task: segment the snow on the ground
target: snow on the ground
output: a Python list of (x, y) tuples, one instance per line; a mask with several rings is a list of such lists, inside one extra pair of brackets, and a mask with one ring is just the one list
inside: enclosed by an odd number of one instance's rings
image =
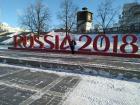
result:
[(140, 105), (140, 83), (114, 79), (101, 77), (99, 76), (90, 76), (78, 74), (69, 73), (61, 72), (46, 70), (39, 69), (35, 68), (23, 67), (11, 65), (4, 64), (0, 64), (0, 66), (13, 67), (25, 69), (32, 70), (30, 71), (35, 72), (39, 71), (40, 72), (55, 73), (59, 75), (67, 76), (65, 75), (77, 76), (81, 78), (81, 80), (80, 82), (75, 88), (67, 97), (67, 98), (63, 103), (63, 105)]
[(86, 76), (82, 77), (82, 80), (74, 90), (63, 104), (64, 105), (140, 105), (140, 83), (133, 82), (120, 80), (114, 79), (105, 78), (101, 77), (91, 76)]
[(4, 45), (11, 44), (13, 42), (13, 38), (10, 38), (2, 42), (0, 43), (2, 44), (6, 44)]
[(21, 33), (14, 33), (7, 35), (7, 36), (12, 38), (14, 35), (19, 34)]
[(39, 71), (44, 72), (55, 73), (59, 75), (64, 75), (79, 76), (81, 79), (81, 81), (76, 87), (70, 94), (67, 98), (68, 99), (63, 102), (63, 105), (140, 105), (140, 83), (136, 82), (132, 82), (128, 81), (114, 79), (101, 77), (99, 76), (92, 76), (77, 74), (61, 72), (51, 71), (47, 70), (33, 69), (29, 69), (33, 72)]
[(9, 46), (4, 45), (0, 45), (0, 50), (6, 49), (7, 50)]

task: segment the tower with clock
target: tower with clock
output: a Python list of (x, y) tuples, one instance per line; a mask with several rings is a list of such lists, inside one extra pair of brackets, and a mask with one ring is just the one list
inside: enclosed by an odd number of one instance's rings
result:
[(93, 18), (92, 20), (93, 13), (89, 11), (88, 10), (85, 6), (84, 9), (83, 7), (81, 12), (80, 10), (77, 14), (77, 31), (80, 33), (85, 33), (89, 32), (92, 28), (92, 24)]

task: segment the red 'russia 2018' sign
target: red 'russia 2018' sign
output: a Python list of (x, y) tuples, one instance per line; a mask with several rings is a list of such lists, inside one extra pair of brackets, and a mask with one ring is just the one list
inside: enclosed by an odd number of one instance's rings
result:
[[(75, 47), (77, 48), (75, 50), (78, 52), (100, 52), (104, 53), (108, 52), (113, 53), (132, 54), (138, 54), (139, 52), (139, 39), (138, 35), (133, 34), (119, 35), (106, 35), (101, 34), (97, 35), (74, 35), (74, 39), (75, 39), (77, 43)], [(31, 49), (35, 48), (51, 50), (69, 50), (69, 44), (71, 40), (71, 36), (67, 35), (68, 36), (52, 35), (43, 35), (39, 36), (35, 35), (25, 36), (19, 36), (15, 35), (14, 38), (14, 48), (26, 48)], [(100, 45), (101, 43), (101, 39), (103, 39), (102, 42), (102, 46)]]

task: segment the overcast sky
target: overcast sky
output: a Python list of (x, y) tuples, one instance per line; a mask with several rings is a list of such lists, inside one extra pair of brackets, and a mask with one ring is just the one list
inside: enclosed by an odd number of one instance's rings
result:
[[(33, 3), (37, 0), (0, 0), (0, 22), (4, 22), (9, 24), (10, 25), (15, 27), (19, 27), (18, 16), (19, 15), (21, 15), (26, 7), (31, 3)], [(49, 23), (53, 26), (55, 26), (59, 24), (59, 22), (56, 15), (60, 7), (60, 2), (63, 0), (43, 0), (43, 3), (47, 5), (49, 8), (51, 12), (51, 23)], [(78, 5), (80, 9), (85, 6), (89, 8), (90, 11), (94, 13), (94, 15), (96, 15), (96, 11), (99, 4), (102, 0), (74, 0), (75, 4), (77, 4)], [(114, 2), (113, 6), (119, 8), (120, 8), (120, 10), (117, 11), (120, 11), (123, 5), (124, 3), (128, 3), (136, 1), (140, 2), (140, 0), (114, 0)]]

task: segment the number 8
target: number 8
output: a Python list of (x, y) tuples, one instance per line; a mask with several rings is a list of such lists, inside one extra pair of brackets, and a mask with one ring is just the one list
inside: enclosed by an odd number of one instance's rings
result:
[[(138, 51), (138, 47), (135, 43), (137, 42), (137, 37), (134, 35), (125, 35), (122, 39), (122, 40), (124, 44), (123, 43), (120, 47), (120, 51), (123, 53), (127, 53), (127, 50), (126, 52), (125, 48), (127, 45), (131, 45), (132, 47), (132, 52), (130, 53), (136, 53)], [(132, 37), (131, 43), (130, 41), (128, 44), (127, 39), (128, 37)]]

